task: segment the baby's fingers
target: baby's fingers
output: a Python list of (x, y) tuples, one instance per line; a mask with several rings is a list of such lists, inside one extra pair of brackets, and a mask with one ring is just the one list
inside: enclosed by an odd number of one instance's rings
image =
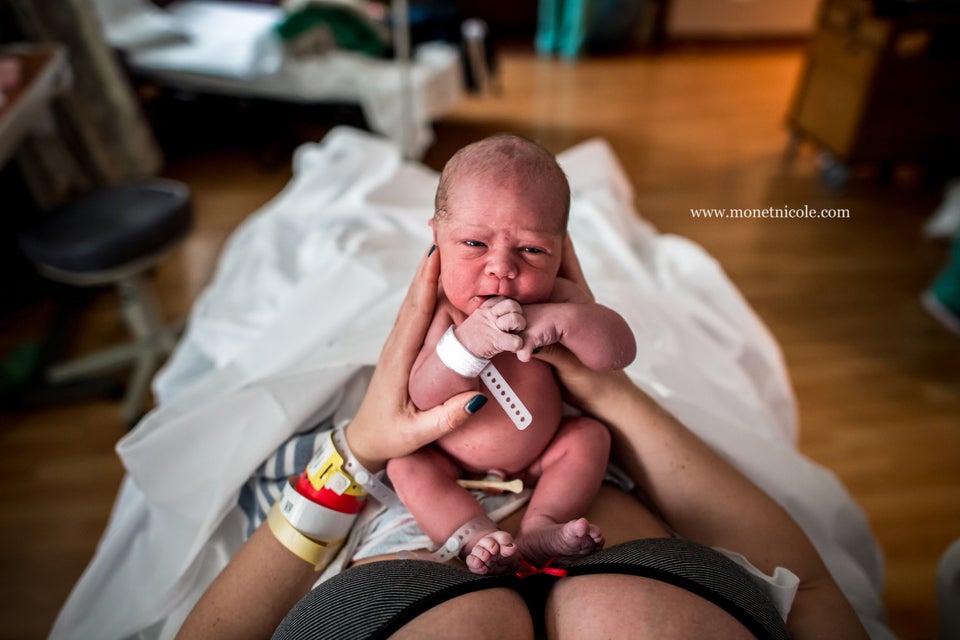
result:
[(526, 326), (526, 322), (521, 305), (514, 299), (498, 296), (487, 300), (481, 307), (487, 311), (488, 317), (492, 319), (494, 325), (499, 331), (508, 332), (518, 332), (523, 330)]
[(522, 314), (522, 307), (517, 301), (511, 298), (501, 297), (496, 297), (488, 300), (483, 306), (487, 306), (490, 305), (490, 310), (494, 315), (499, 316), (507, 315), (513, 313), (518, 313)]
[(526, 319), (521, 312), (513, 312), (497, 317), (495, 323), (496, 327), (501, 331), (514, 333), (522, 331), (526, 326)]
[(520, 336), (510, 333), (501, 333), (494, 338), (495, 348), (500, 352), (510, 352), (515, 353), (523, 347), (523, 340)]
[(527, 333), (521, 334), (522, 340), (522, 345), (520, 349), (515, 352), (519, 360), (524, 363), (528, 362), (532, 359), (533, 355), (542, 345), (537, 341), (535, 337)]

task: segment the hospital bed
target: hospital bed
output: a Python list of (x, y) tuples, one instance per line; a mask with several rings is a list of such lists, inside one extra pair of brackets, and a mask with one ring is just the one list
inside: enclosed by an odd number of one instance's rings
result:
[[(194, 305), (183, 341), (153, 384), (159, 403), (117, 446), (127, 473), (98, 550), (57, 618), (51, 637), (171, 637), (200, 595), (247, 535), (250, 523), (238, 500), (274, 453), (288, 441), (351, 418), (417, 265), (432, 240), (428, 226), (438, 174), (416, 162), (406, 161), (395, 143), (370, 133), (339, 126), (319, 142), (301, 146), (294, 155), (292, 181), (231, 235), (211, 282)], [(642, 348), (628, 371), (633, 380), (787, 509), (808, 534), (874, 639), (891, 639), (882, 602), (883, 559), (864, 514), (834, 475), (798, 452), (795, 401), (778, 345), (715, 261), (701, 247), (681, 237), (660, 233), (636, 213), (632, 187), (607, 142), (591, 139), (558, 155), (572, 186), (570, 232), (597, 300), (616, 308), (629, 322)]]
[(240, 0), (178, 0), (161, 8), (146, 0), (93, 0), (108, 43), (123, 54), (124, 62), (134, 77), (177, 92), (304, 105), (357, 104), (369, 129), (397, 141), (407, 157), (419, 157), (433, 140), (431, 123), (454, 107), (461, 100), (464, 82), (459, 48), (443, 42), (427, 42), (411, 50), (406, 2), (394, 2), (392, 30), (384, 34), (395, 55), (384, 58), (336, 47), (309, 54), (294, 55), (278, 28), (291, 13), (278, 3), (262, 3)]

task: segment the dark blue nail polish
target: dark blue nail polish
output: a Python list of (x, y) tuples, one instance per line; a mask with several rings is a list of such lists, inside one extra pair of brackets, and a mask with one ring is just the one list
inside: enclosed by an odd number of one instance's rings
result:
[(432, 256), (432, 255), (436, 249), (437, 248), (435, 244), (434, 245), (433, 244), (428, 252), (428, 257)]
[(468, 414), (473, 415), (483, 407), (486, 403), (488, 399), (487, 397), (481, 394), (477, 394), (468, 402), (465, 409)]
[(537, 354), (541, 352), (542, 351), (542, 347), (536, 347), (532, 352), (533, 354)]

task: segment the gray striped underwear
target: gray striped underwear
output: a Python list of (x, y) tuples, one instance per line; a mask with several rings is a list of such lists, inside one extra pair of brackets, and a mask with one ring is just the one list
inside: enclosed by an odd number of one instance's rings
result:
[[(530, 608), (535, 624), (542, 623), (543, 603), (554, 581), (560, 578), (542, 572), (524, 578), (516, 575), (478, 576), (453, 566), (418, 560), (387, 560), (353, 567), (318, 585), (289, 612), (272, 637), (276, 640), (367, 640), (387, 638), (405, 624), (436, 605), (466, 593), (498, 587), (512, 588), (522, 595)], [(735, 618), (759, 639), (788, 639), (785, 625), (772, 601), (743, 568), (713, 549), (678, 538), (648, 538), (620, 544), (579, 559), (564, 567), (568, 576), (599, 574), (625, 574), (658, 580), (691, 592), (719, 606)]]

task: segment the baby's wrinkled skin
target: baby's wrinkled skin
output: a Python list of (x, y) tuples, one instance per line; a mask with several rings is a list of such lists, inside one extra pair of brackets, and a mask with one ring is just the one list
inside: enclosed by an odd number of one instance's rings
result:
[(594, 370), (622, 369), (634, 359), (636, 346), (631, 331), (619, 314), (594, 302), (588, 292), (558, 274), (565, 240), (566, 198), (549, 179), (529, 180), (506, 164), (503, 168), (459, 176), (451, 182), (447, 208), (431, 222), (441, 261), (440, 296), (435, 315), (411, 374), (410, 395), (417, 407), (429, 408), (464, 390), (482, 389), (477, 378), (465, 378), (446, 367), (436, 353), (436, 343), (452, 324), (458, 341), (473, 355), (490, 360), (533, 416), (532, 425), (520, 431), (498, 405), (490, 403), (460, 428), (413, 455), (390, 461), (387, 471), (398, 493), (430, 538), (439, 545), (465, 523), (485, 516), (474, 497), (455, 483), (463, 474), (517, 476), (537, 485), (516, 538), (491, 523), (465, 545), (467, 566), (476, 573), (500, 573), (514, 570), (521, 556), (530, 563), (540, 564), (588, 554), (604, 546), (601, 530), (582, 516), (601, 484), (609, 455), (610, 436), (602, 424), (586, 417), (563, 417), (562, 395), (551, 368), (531, 355), (541, 347), (560, 342)]

